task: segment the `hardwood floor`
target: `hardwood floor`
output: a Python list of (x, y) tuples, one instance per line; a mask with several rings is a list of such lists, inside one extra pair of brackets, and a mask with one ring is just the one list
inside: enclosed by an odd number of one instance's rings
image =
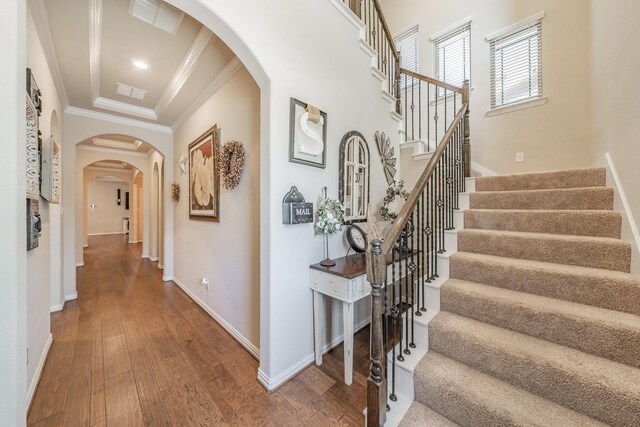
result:
[(54, 341), (28, 417), (30, 426), (191, 426), (233, 425), (238, 426), (302, 426), (363, 425), (368, 369), (368, 329), (361, 330), (355, 337), (353, 385), (348, 386), (343, 383), (342, 345), (325, 355), (322, 367), (312, 365), (272, 394), (267, 393), (257, 381), (258, 362), (172, 282), (163, 283), (156, 263), (140, 259), (140, 245), (129, 245), (123, 236), (90, 236), (90, 247), (85, 250), (85, 266), (77, 271), (78, 300), (67, 304), (62, 312), (51, 314), (51, 325)]

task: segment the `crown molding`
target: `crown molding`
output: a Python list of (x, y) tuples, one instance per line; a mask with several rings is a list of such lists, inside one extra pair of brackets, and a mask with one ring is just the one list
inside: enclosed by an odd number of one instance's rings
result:
[(102, 97), (99, 97), (92, 102), (93, 107), (104, 109), (111, 111), (157, 121), (157, 114), (151, 109), (133, 105), (131, 104)]
[(225, 67), (217, 77), (213, 81), (198, 97), (191, 105), (174, 123), (171, 128), (174, 132), (206, 102), (232, 78), (239, 70), (243, 68), (243, 64), (238, 57), (234, 57)]
[(97, 146), (104, 146), (102, 147), (121, 149), (131, 151), (138, 151), (143, 142), (136, 139), (132, 143), (114, 140), (106, 138), (99, 137), (95, 137), (93, 140), (93, 144)]
[(52, 37), (44, 0), (29, 0), (29, 4), (34, 23), (46, 60), (48, 66), (56, 88), (59, 98), (64, 110), (70, 107), (69, 101), (64, 81), (61, 74), (60, 67)]
[(154, 110), (156, 115), (160, 115), (170, 104), (173, 101), (192, 74), (200, 58), (213, 37), (213, 33), (204, 26), (202, 26), (199, 32), (196, 36), (192, 44), (179, 65), (165, 90), (159, 99)]
[(103, 5), (102, 0), (89, 0), (89, 51), (91, 94), (91, 98), (94, 102), (99, 98), (100, 82), (101, 50), (101, 45)]
[(89, 110), (76, 107), (67, 107), (65, 110), (65, 114), (111, 122), (145, 129), (169, 134), (173, 133), (171, 127), (161, 125), (142, 121), (130, 118), (118, 116), (106, 113)]
[[(147, 158), (149, 157), (149, 153), (132, 152), (130, 151), (112, 148), (101, 147), (97, 147), (89, 145), (78, 144), (77, 147), (80, 150), (92, 151), (123, 155), (139, 157)], [(124, 169), (118, 169), (121, 171)]]

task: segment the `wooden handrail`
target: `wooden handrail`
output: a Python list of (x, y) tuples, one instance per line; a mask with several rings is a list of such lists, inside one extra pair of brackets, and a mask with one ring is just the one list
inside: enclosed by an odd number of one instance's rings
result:
[(422, 174), (413, 189), (393, 224), (386, 235), (382, 244), (382, 256), (386, 257), (390, 253), (409, 219), (417, 202), (433, 172), (437, 164), (444, 152), (459, 123), (464, 119), (469, 106), (466, 102), (461, 108), (446, 132)]
[(458, 87), (442, 81), (417, 73), (411, 71), (400, 67), (400, 73), (419, 79), (426, 82), (431, 83), (449, 90), (462, 94), (464, 90), (462, 87)]
[(384, 15), (380, 6), (378, 0), (373, 0), (374, 7), (378, 13), (378, 16), (382, 24), (385, 33), (385, 37), (386, 37), (392, 52), (397, 62), (400, 60), (400, 54), (396, 49), (395, 44), (388, 26)]

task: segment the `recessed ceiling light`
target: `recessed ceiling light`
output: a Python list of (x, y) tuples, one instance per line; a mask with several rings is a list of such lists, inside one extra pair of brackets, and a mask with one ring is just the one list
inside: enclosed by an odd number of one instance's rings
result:
[(140, 60), (133, 60), (132, 62), (135, 67), (139, 69), (144, 70), (148, 69), (148, 65), (144, 62)]

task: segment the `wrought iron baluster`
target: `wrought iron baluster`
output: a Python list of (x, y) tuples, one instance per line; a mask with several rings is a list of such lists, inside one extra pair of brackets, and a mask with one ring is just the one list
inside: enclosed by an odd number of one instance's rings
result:
[(418, 80), (418, 123), (419, 127), (418, 138), (422, 140), (422, 109), (421, 107), (422, 103), (421, 90), (422, 80)]
[[(392, 331), (392, 356), (391, 360), (392, 366), (392, 390), (389, 399), (392, 401), (397, 401), (397, 397), (395, 393), (395, 389), (396, 377), (395, 373), (396, 363), (396, 348), (397, 318), (396, 293), (396, 266), (395, 249), (391, 249), (392, 259), (392, 279), (391, 283), (392, 291), (391, 307)], [(388, 341), (385, 344), (385, 354), (387, 351)]]
[(411, 137), (412, 135), (411, 140), (415, 142), (415, 119), (414, 115), (415, 109), (415, 103), (414, 99), (415, 85), (414, 83), (415, 81), (413, 76), (411, 76), (411, 103), (410, 107), (411, 111), (411, 132), (412, 130)]
[(415, 305), (416, 305), (415, 315), (420, 316), (422, 315), (419, 309), (421, 290), (424, 299), (424, 289), (423, 274), (424, 263), (423, 259), (424, 249), (424, 235), (422, 227), (423, 225), (423, 212), (421, 209), (422, 203), (424, 196), (424, 192), (423, 192), (418, 200), (416, 208), (416, 218), (417, 226), (415, 232), (417, 232), (418, 239), (417, 244), (417, 272), (416, 295)]

